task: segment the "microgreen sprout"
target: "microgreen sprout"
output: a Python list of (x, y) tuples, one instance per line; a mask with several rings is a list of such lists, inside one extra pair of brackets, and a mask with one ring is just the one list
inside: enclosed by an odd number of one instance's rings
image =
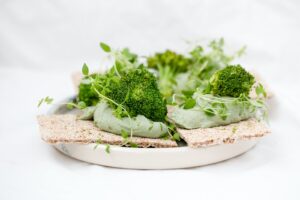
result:
[(167, 124), (166, 124), (168, 129), (167, 134), (163, 135), (162, 138), (166, 139), (170, 139), (170, 138), (175, 141), (180, 141), (181, 139), (179, 134), (176, 129), (176, 126), (173, 124), (175, 123), (173, 123), (167, 119)]
[(124, 138), (122, 139), (127, 139), (129, 134), (128, 133), (128, 132), (122, 129), (121, 132), (121, 136)]
[[(77, 103), (71, 102), (64, 103), (54, 104), (57, 105), (66, 105), (67, 108), (70, 109), (76, 108), (81, 109), (83, 109), (87, 107), (85, 103), (81, 101)], [(43, 103), (48, 104), (48, 105), (53, 103), (54, 99), (49, 97), (48, 95), (47, 97), (40, 99), (38, 103), (38, 109)]]
[(48, 105), (52, 103), (54, 99), (49, 97), (48, 95), (47, 97), (40, 99), (38, 103), (38, 107), (37, 105), (38, 109), (43, 103), (49, 104)]
[(264, 96), (262, 97), (266, 98), (267, 96), (267, 94), (262, 84), (260, 83), (256, 86), (255, 90), (258, 97)]
[(110, 46), (102, 42), (100, 42), (100, 46), (102, 49), (104, 51), (108, 53), (109, 52), (111, 52), (111, 50)]
[(89, 69), (86, 63), (84, 63), (82, 69), (82, 73), (83, 75), (88, 76), (89, 74)]
[(138, 148), (138, 145), (136, 143), (130, 142), (129, 144), (131, 148)]
[(184, 108), (185, 109), (189, 109), (193, 108), (196, 104), (196, 103), (195, 99), (191, 98), (189, 98), (185, 101), (183, 109)]
[(107, 154), (110, 154), (110, 145), (108, 144), (106, 144), (105, 151)]
[(101, 139), (99, 139), (95, 141), (95, 145), (96, 144), (93, 149), (95, 150), (101, 143)]

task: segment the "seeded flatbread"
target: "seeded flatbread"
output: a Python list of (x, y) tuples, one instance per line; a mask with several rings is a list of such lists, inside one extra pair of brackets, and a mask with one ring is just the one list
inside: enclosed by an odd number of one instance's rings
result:
[(148, 147), (164, 148), (169, 147), (177, 147), (177, 143), (175, 141), (162, 139), (156, 139), (137, 137), (133, 137), (130, 139), (130, 143), (123, 138), (121, 136), (106, 132), (101, 130), (94, 125), (93, 121), (82, 120), (78, 120), (76, 115), (65, 114), (67, 115), (41, 115), (37, 117), (40, 132), (42, 139), (48, 143), (52, 144), (59, 143), (76, 143), (83, 144), (94, 143), (99, 142), (104, 144), (119, 145), (129, 145), (131, 143), (135, 144), (139, 147), (147, 148)]
[(232, 143), (242, 140), (247, 140), (256, 139), (266, 135), (271, 132), (265, 122), (261, 122), (255, 119), (256, 118), (252, 118), (247, 120), (235, 123), (229, 125), (210, 128), (201, 128), (189, 130), (185, 129), (177, 128), (177, 130), (182, 138), (186, 141), (189, 146), (193, 148), (204, 147), (221, 144), (225, 144)]

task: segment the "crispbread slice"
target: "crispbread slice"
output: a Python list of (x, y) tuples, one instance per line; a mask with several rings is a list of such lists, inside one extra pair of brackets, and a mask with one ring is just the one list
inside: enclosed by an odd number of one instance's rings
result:
[[(92, 121), (80, 120), (77, 119), (76, 115), (65, 114), (67, 115), (41, 115), (37, 117), (39, 125), (40, 132), (42, 139), (48, 143), (52, 144), (59, 143), (79, 143), (83, 144), (100, 142), (101, 143), (115, 145), (125, 145), (126, 142), (121, 136), (110, 133), (103, 131), (96, 127)], [(138, 145), (138, 147), (162, 147), (176, 147), (177, 143), (171, 140), (157, 139), (146, 138), (138, 137), (132, 137), (130, 142)]]
[(226, 143), (233, 143), (240, 140), (247, 140), (259, 138), (264, 136), (271, 132), (267, 126), (264, 122), (260, 122), (254, 118), (250, 119), (229, 125), (210, 128), (201, 128), (189, 130), (185, 129), (177, 128), (177, 130), (182, 138), (186, 141), (189, 146), (193, 148), (204, 147)]

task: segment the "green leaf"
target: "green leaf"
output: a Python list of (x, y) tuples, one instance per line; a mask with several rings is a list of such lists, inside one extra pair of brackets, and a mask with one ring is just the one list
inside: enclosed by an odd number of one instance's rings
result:
[(170, 139), (170, 135), (168, 133), (164, 133), (164, 134), (160, 136), (161, 139), (166, 140)]
[(193, 108), (196, 104), (196, 101), (194, 99), (190, 98), (189, 99), (188, 98), (184, 104), (184, 109), (189, 109)]
[(127, 131), (126, 133), (126, 131), (122, 129), (121, 132), (121, 136), (125, 139), (127, 139), (129, 135)]
[(195, 91), (193, 90), (184, 90), (183, 89), (182, 94), (188, 98), (191, 98)]
[(105, 149), (106, 153), (108, 153), (109, 155), (110, 151), (110, 145), (108, 144), (106, 144), (106, 148)]
[(97, 139), (99, 140), (96, 140), (95, 144), (96, 142), (96, 144), (93, 149), (94, 151), (101, 143), (101, 139)]
[(83, 109), (87, 107), (85, 103), (86, 102), (80, 101), (80, 103), (79, 101), (77, 105), (79, 109)]
[(110, 46), (107, 45), (107, 44), (100, 42), (100, 46), (103, 50), (103, 51), (107, 52), (111, 52), (111, 50)]
[(174, 132), (176, 133), (173, 135), (173, 140), (180, 141), (181, 140), (180, 136), (178, 132)]
[(48, 95), (47, 97), (40, 99), (37, 106), (39, 108), (43, 103), (50, 104), (53, 102), (53, 98), (50, 98)]
[(44, 102), (44, 98), (43, 98), (39, 100), (37, 108), (38, 107), (39, 108), (42, 104)]
[(48, 95), (44, 100), (45, 103), (50, 104), (53, 102), (53, 98), (50, 98)]
[(131, 148), (137, 148), (139, 146), (135, 143), (131, 142), (130, 145)]
[(67, 109), (71, 109), (70, 110), (74, 108), (74, 104), (71, 102), (70, 102), (66, 104)]
[(123, 109), (121, 104), (119, 105), (118, 105), (116, 109), (114, 111), (114, 115), (119, 119), (121, 119), (124, 114)]
[(245, 54), (246, 50), (246, 48), (248, 47), (244, 46), (236, 52), (237, 57), (240, 57)]
[(203, 94), (209, 94), (211, 91), (211, 86), (209, 83), (203, 91)]
[(207, 109), (203, 109), (204, 113), (208, 116), (213, 117), (211, 116), (215, 116), (214, 110), (210, 108), (205, 108)]
[(89, 69), (86, 63), (84, 63), (82, 69), (82, 74), (86, 76), (89, 74)]
[(267, 94), (262, 84), (258, 84), (258, 85), (255, 89), (257, 96), (263, 95), (264, 98), (268, 97), (267, 96)]

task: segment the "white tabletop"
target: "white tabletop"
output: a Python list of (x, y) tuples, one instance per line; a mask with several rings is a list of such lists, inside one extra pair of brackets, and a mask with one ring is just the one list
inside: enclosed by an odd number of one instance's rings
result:
[[(273, 199), (300, 199), (300, 109), (299, 105), (300, 91), (299, 65), (300, 5), (298, 1), (219, 1), (145, 1), (95, 1), (88, 4), (77, 1), (16, 1), (1, 1), (0, 12), (0, 139), (0, 199), (154, 199)], [(275, 94), (272, 103), (270, 117), (272, 134), (262, 140), (257, 146), (247, 153), (236, 158), (217, 164), (198, 168), (178, 170), (132, 170), (116, 169), (89, 164), (66, 157), (42, 141), (39, 136), (35, 116), (46, 112), (49, 107), (45, 106), (38, 110), (36, 106), (39, 98), (49, 95), (58, 101), (75, 93), (69, 77), (72, 72), (80, 69), (83, 62), (87, 62), (94, 69), (98, 68), (103, 54), (98, 47), (98, 41), (104, 41), (115, 47), (128, 46), (137, 52), (147, 55), (155, 50), (170, 48), (181, 50), (187, 48), (184, 39), (195, 41), (205, 38), (211, 38), (224, 36), (229, 47), (235, 49), (244, 44), (248, 45), (247, 56), (237, 61), (244, 66), (259, 72)]]

